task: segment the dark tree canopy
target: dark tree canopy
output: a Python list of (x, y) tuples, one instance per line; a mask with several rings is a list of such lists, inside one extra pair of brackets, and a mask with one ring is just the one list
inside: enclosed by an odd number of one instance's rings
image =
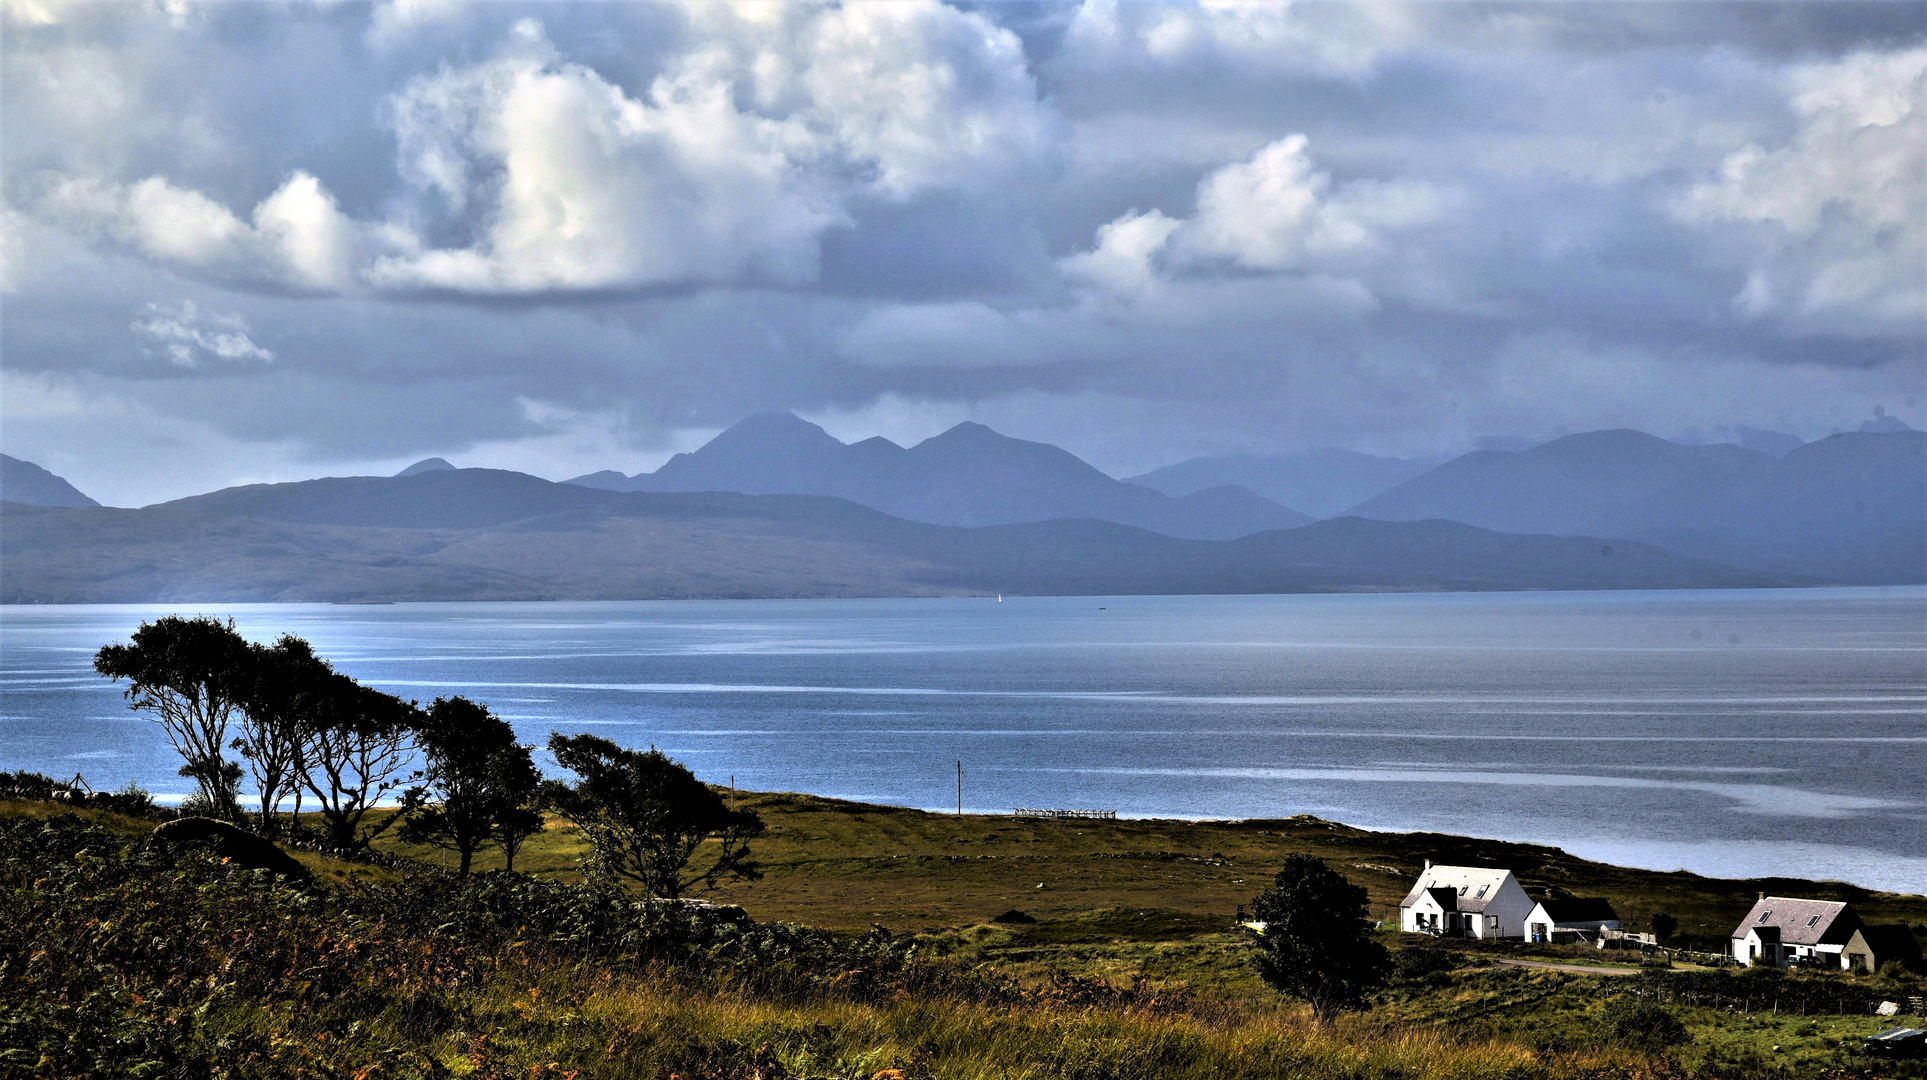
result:
[(128, 645), (107, 645), (96, 653), (95, 670), (103, 676), (129, 682), (125, 695), (131, 709), (151, 712), (185, 762), (179, 773), (195, 782), (202, 798), (216, 815), (234, 821), (241, 817), (237, 793), (240, 766), (224, 757), (230, 722), (252, 689), (252, 649), (231, 625), (205, 615), (191, 619), (169, 616), (138, 626)]
[[(318, 661), (324, 671), (313, 672), (313, 688), (305, 699), (301, 782), (314, 798), (332, 843), (345, 847), (365, 847), (385, 830), (405, 818), (415, 805), (408, 786), (421, 778), (413, 769), (416, 732), (424, 715), (416, 704), (370, 688)], [(367, 823), (367, 816), (384, 798), (400, 792), (400, 812)]]
[(294, 795), (298, 817), (305, 767), (303, 744), (321, 699), (329, 692), (334, 673), (305, 640), (285, 634), (272, 646), (253, 646), (247, 691), (239, 716), (239, 734), (231, 744), (247, 762), (260, 798), (260, 820), (263, 833), (274, 831), (276, 809), (284, 796)]
[[(711, 884), (725, 877), (754, 879), (761, 876), (750, 858), (748, 840), (762, 833), (764, 825), (754, 812), (731, 810), (719, 796), (683, 766), (656, 750), (634, 751), (593, 735), (567, 736), (552, 734), (548, 747), (560, 765), (580, 777), (574, 785), (549, 784), (549, 802), (581, 829), (590, 843), (596, 872), (635, 880), (654, 897), (675, 898), (691, 887)], [(715, 855), (692, 869), (688, 863), (709, 838), (716, 839)]]
[(1389, 953), (1373, 936), (1366, 889), (1353, 884), (1315, 857), (1296, 853), (1287, 857), (1273, 884), (1253, 902), (1254, 919), (1265, 924), (1254, 961), (1262, 978), (1281, 993), (1307, 1001), (1321, 1018), (1362, 1005), (1373, 991), (1383, 986), (1391, 965)]
[(1650, 923), (1653, 933), (1658, 940), (1663, 942), (1669, 939), (1677, 932), (1679, 924), (1677, 918), (1666, 912), (1656, 912), (1651, 916)]
[(512, 726), (491, 713), (487, 707), (462, 697), (436, 698), (421, 720), (417, 737), (426, 762), (424, 781), (413, 797), (424, 806), (399, 828), (402, 840), (433, 845), (458, 853), (460, 875), (468, 876), (474, 854), (485, 842), (511, 836), (516, 847), (532, 825), (539, 829), (541, 819), (529, 807), (541, 782), (528, 747), (517, 744)]

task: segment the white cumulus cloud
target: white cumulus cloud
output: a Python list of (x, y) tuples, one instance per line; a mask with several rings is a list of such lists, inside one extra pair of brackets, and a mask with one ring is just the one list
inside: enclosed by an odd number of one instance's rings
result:
[(1693, 186), (1673, 206), (1676, 216), (1693, 223), (1746, 222), (1762, 227), (1756, 260), (1734, 304), (1749, 316), (1779, 319), (1799, 329), (1917, 336), (1927, 311), (1927, 97), (1927, 48), (1890, 52), (1863, 52), (1834, 63), (1805, 65), (1788, 75), (1788, 106), (1800, 123), (1790, 142), (1771, 148), (1752, 143), (1727, 155), (1714, 175)]
[(1296, 133), (1263, 146), (1247, 160), (1224, 165), (1198, 183), (1195, 216), (1176, 220), (1159, 211), (1131, 212), (1100, 227), (1094, 249), (1062, 259), (1059, 266), (1068, 276), (1116, 291), (1140, 290), (1157, 279), (1161, 269), (1202, 269), (1221, 264), (1255, 272), (1322, 271), (1354, 268), (1380, 248), (1385, 233), (1435, 220), (1443, 213), (1448, 196), (1423, 182), (1359, 180), (1339, 185), (1313, 161), (1306, 136)]
[(383, 259), (371, 274), (380, 285), (495, 292), (641, 287), (679, 282), (808, 281), (816, 275), (822, 233), (850, 221), (846, 201), (861, 194), (899, 201), (933, 189), (981, 186), (1024, 166), (1052, 146), (1050, 113), (1040, 104), (1016, 36), (983, 18), (928, 0), (897, 4), (783, 7), (692, 5), (690, 41), (640, 95), (633, 97), (592, 68), (563, 59), (533, 19), (518, 23), (510, 49), (491, 61), (417, 78), (392, 102), (404, 176), (478, 224), (472, 244)]
[(253, 209), (251, 221), (245, 221), (224, 205), (196, 191), (175, 186), (164, 177), (152, 176), (127, 185), (93, 178), (66, 178), (53, 187), (42, 205), (52, 216), (158, 261), (180, 265), (230, 280), (262, 281), (306, 291), (335, 292), (350, 286), (361, 248), (386, 236), (387, 232), (351, 221), (315, 177), (298, 171)]
[(253, 361), (272, 362), (276, 355), (252, 340), (247, 320), (239, 314), (207, 312), (190, 300), (184, 300), (177, 307), (150, 302), (129, 328), (149, 346), (160, 350), (175, 366), (191, 369), (200, 368), (210, 360), (234, 363)]

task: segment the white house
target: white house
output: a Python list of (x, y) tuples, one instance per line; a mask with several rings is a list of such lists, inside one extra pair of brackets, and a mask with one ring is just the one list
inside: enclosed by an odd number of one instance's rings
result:
[(1734, 958), (1742, 964), (1784, 967), (1795, 964), (1815, 964), (1842, 969), (1847, 963), (1842, 954), (1862, 924), (1855, 911), (1846, 903), (1762, 896), (1731, 936)]
[(1527, 917), (1525, 938), (1529, 941), (1542, 943), (1569, 942), (1582, 937), (1596, 937), (1601, 930), (1618, 930), (1622, 926), (1609, 902), (1602, 898), (1548, 898), (1537, 903)]
[(1428, 861), (1416, 884), (1401, 903), (1400, 928), (1407, 932), (1488, 939), (1524, 937), (1526, 919), (1535, 906), (1510, 870), (1432, 865)]

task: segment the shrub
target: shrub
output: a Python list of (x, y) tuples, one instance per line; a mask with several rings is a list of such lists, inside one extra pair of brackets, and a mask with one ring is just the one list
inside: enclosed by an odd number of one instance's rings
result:
[(1458, 957), (1449, 950), (1436, 947), (1414, 946), (1401, 949), (1394, 953), (1393, 972), (1397, 979), (1409, 981), (1430, 981), (1430, 977), (1444, 974), (1456, 968), (1459, 962)]
[(1615, 1002), (1607, 1008), (1602, 1024), (1606, 1035), (1611, 1041), (1635, 1050), (1652, 1053), (1689, 1042), (1690, 1037), (1683, 1024), (1668, 1010), (1654, 1001)]

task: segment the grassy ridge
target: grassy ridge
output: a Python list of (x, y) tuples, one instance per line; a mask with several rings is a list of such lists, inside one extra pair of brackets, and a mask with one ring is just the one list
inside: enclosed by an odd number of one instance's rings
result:
[[(1231, 822), (1159, 820), (1088, 821), (942, 814), (784, 793), (740, 793), (740, 805), (761, 813), (770, 831), (754, 845), (767, 876), (763, 882), (731, 885), (720, 895), (758, 917), (853, 929), (879, 923), (904, 932), (977, 924), (1014, 906), (1042, 920), (1066, 919), (1102, 909), (1160, 910), (1228, 922), (1266, 884), (1285, 855), (1300, 852), (1319, 856), (1369, 891), (1375, 917), (1391, 920), (1425, 861), (1510, 868), (1535, 898), (1551, 887), (1610, 899), (1624, 922), (1645, 929), (1656, 910), (1676, 916), (1682, 933), (1725, 939), (1761, 892), (1850, 901), (1867, 921), (1927, 928), (1927, 897), (1879, 892), (1841, 883), (1782, 879), (1715, 879), (1684, 872), (1654, 872), (1583, 860), (1555, 848), (1428, 833), (1375, 833), (1309, 817)], [(518, 858), (518, 870), (572, 876), (582, 847), (571, 826), (556, 820)], [(394, 847), (432, 861), (432, 851)]]
[[(883, 1080), (1207, 1077), (1545, 1078), (1868, 1074), (1853, 1045), (1885, 1022), (1863, 1015), (1792, 1015), (1801, 987), (1874, 984), (1859, 979), (1705, 974), (1713, 989), (1760, 995), (1743, 1010), (1687, 995), (1678, 973), (1609, 978), (1495, 965), (1534, 950), (1455, 947), (1385, 935), (1412, 962), (1371, 1012), (1322, 1025), (1251, 978), (1244, 939), (1227, 925), (1287, 851), (1312, 851), (1369, 885), (1376, 908), (1393, 906), (1422, 857), (1530, 867), (1525, 877), (1615, 899), (1628, 914), (1638, 896), (1714, 920), (1758, 886), (1600, 866), (1544, 849), (1451, 838), (1367, 833), (1312, 819), (1251, 823), (1059, 822), (929, 814), (791, 795), (742, 795), (770, 823), (764, 880), (722, 891), (761, 924), (675, 924), (569, 885), (578, 838), (559, 825), (532, 843), (518, 866), (539, 876), (487, 875), (465, 887), (435, 868), (431, 852), (419, 870), (383, 870), (302, 854), (321, 886), (305, 895), (204, 858), (157, 862), (138, 845), (150, 823), (95, 811), (47, 830), (52, 804), (0, 803), (0, 858), (0, 1076), (143, 1075), (265, 1076), (593, 1076), (741, 1080), (807, 1076)], [(1615, 1009), (1653, 997), (1666, 1001), (1693, 1039), (1660, 1055), (1606, 1036)], [(1927, 899), (1852, 892), (1874, 919), (1927, 915)], [(1015, 906), (1039, 921), (991, 925), (985, 918)], [(1540, 959), (1599, 959), (1582, 952), (1538, 949)], [(785, 919), (844, 929), (828, 934), (782, 926)], [(1893, 1078), (1927, 1075), (1903, 1064), (1877, 1071)], [(879, 920), (897, 934), (855, 933)], [(106, 1053), (114, 1067), (79, 1067)]]

